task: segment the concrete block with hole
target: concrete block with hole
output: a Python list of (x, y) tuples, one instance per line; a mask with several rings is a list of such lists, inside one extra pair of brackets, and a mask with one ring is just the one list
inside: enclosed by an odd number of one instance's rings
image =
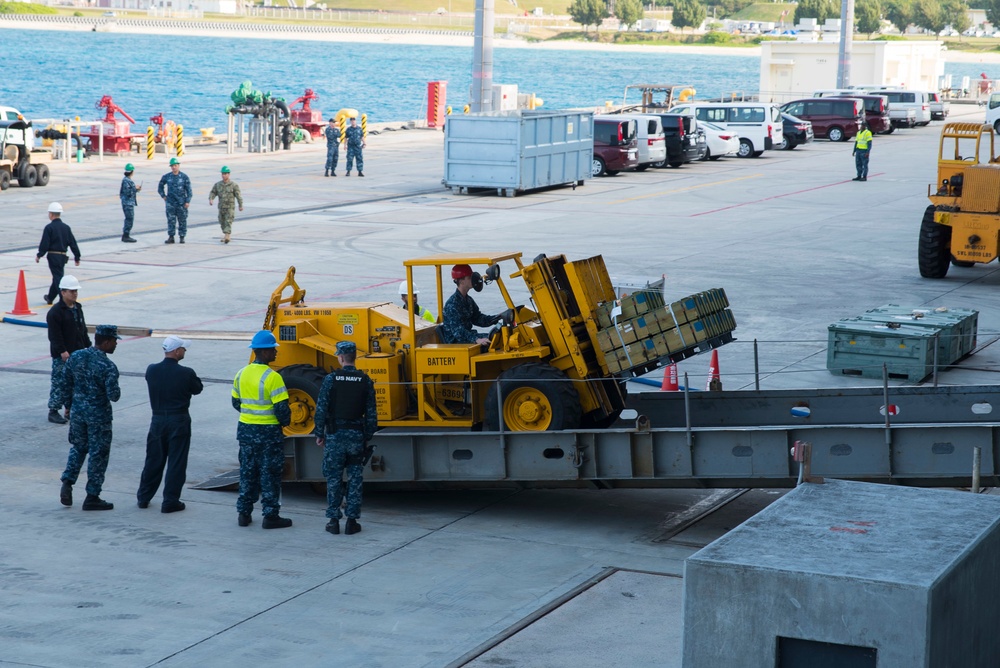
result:
[(735, 665), (784, 668), (889, 668), (996, 667), (1000, 656), (1000, 634), (996, 629), (1000, 613), (1000, 497), (960, 491), (919, 489), (829, 479), (823, 484), (803, 484), (757, 515), (687, 559), (685, 566), (683, 667), (702, 668)]

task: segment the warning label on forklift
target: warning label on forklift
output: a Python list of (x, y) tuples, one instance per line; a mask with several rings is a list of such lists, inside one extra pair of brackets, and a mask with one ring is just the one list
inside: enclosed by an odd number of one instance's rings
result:
[(341, 314), (337, 316), (337, 324), (359, 324), (359, 318), (357, 314)]

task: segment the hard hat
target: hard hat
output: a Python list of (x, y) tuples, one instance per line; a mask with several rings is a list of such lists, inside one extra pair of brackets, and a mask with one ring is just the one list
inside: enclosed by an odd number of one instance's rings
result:
[(254, 335), (249, 346), (248, 347), (252, 349), (267, 349), (279, 347), (274, 335), (269, 331), (265, 330), (261, 330)]
[(130, 173), (135, 171), (134, 169), (134, 165), (131, 163), (127, 163), (125, 166), (124, 170), (126, 173)]
[(48, 213), (55, 213), (60, 214), (63, 212), (63, 208), (61, 204), (57, 202), (51, 202), (48, 208)]
[(170, 335), (165, 338), (162, 344), (163, 350), (166, 352), (172, 352), (180, 348), (188, 349), (191, 345), (191, 341), (178, 337), (174, 335)]
[[(409, 286), (408, 281), (404, 281), (400, 283), (399, 290), (399, 295), (407, 295)], [(419, 288), (414, 287), (412, 291), (413, 295), (419, 295)]]
[(170, 166), (179, 165), (180, 163), (179, 159), (175, 157), (170, 159), (169, 164)]
[(78, 280), (74, 276), (70, 275), (64, 275), (59, 284), (59, 290), (79, 290), (81, 286)]
[(223, 166), (221, 169), (221, 173), (226, 174), (230, 173), (231, 169), (227, 166)]
[(357, 349), (355, 343), (348, 341), (341, 341), (336, 344), (336, 355), (349, 354), (355, 354)]
[(453, 280), (458, 280), (463, 278), (467, 276), (471, 276), (473, 272), (471, 266), (467, 264), (460, 264), (456, 265), (452, 268), (451, 275)]

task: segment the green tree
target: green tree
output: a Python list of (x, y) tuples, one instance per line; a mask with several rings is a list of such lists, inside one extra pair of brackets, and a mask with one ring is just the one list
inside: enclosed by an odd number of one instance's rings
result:
[(794, 15), (794, 22), (799, 23), (802, 18), (815, 18), (820, 25), (828, 18), (839, 18), (840, 14), (840, 3), (835, 0), (799, 0)]
[(986, 0), (984, 7), (986, 11), (987, 20), (995, 27), (1000, 26), (1000, 0)]
[(948, 23), (948, 18), (944, 11), (940, 0), (916, 0), (913, 9), (913, 24), (930, 31), (935, 34), (941, 32)]
[(882, 10), (880, 0), (858, 0), (855, 9), (855, 19), (858, 32), (866, 34), (871, 38), (872, 34), (880, 31), (882, 24), (882, 20), (881, 16)]
[(942, 8), (947, 18), (947, 23), (960, 34), (972, 26), (972, 22), (969, 13), (969, 6), (965, 0), (945, 0)]
[(674, 0), (671, 22), (673, 26), (682, 28), (689, 27), (696, 28), (700, 26), (707, 16), (707, 11), (705, 6), (698, 0)]
[(642, 0), (617, 0), (615, 7), (615, 13), (623, 28), (633, 27), (644, 17), (644, 12)]
[(582, 25), (586, 34), (588, 26), (594, 25), (596, 30), (599, 30), (600, 25), (604, 18), (610, 16), (607, 6), (604, 0), (574, 0), (568, 9), (569, 14), (573, 21)]
[(884, 8), (884, 16), (899, 30), (900, 34), (904, 33), (907, 27), (914, 23), (914, 8), (912, 0), (888, 0)]

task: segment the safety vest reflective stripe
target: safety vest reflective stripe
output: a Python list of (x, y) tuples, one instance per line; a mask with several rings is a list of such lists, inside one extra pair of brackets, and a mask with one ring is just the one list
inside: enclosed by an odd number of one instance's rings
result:
[[(274, 415), (274, 403), (288, 398), (287, 391), (280, 377), (273, 371), (264, 365), (251, 365), (240, 371), (234, 380), (233, 396), (240, 400), (241, 408), (240, 422), (252, 424), (278, 424), (278, 420)], [(251, 377), (257, 373), (255, 366), (262, 367), (259, 377), (255, 379)], [(269, 383), (272, 387), (268, 390)]]

